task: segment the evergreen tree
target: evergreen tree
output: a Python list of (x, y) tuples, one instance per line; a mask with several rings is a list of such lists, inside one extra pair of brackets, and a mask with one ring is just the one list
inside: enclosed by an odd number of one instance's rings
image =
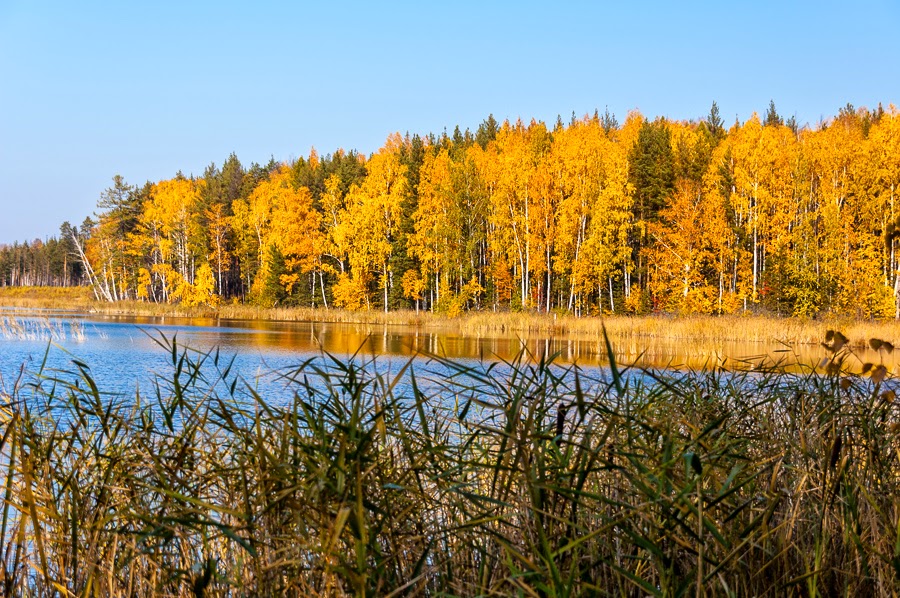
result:
[(644, 288), (647, 282), (646, 269), (644, 262), (645, 248), (649, 245), (648, 224), (659, 220), (659, 213), (665, 206), (668, 198), (675, 186), (675, 172), (670, 133), (664, 119), (659, 119), (653, 122), (643, 121), (637, 139), (629, 155), (630, 170), (629, 181), (634, 189), (633, 219), (636, 225), (631, 239), (632, 259), (637, 264), (636, 273), (639, 287)]
[[(608, 107), (606, 107), (604, 114), (600, 121), (602, 127), (606, 134), (609, 135), (611, 131), (618, 129), (619, 124), (614, 114), (610, 113)], [(595, 120), (596, 118), (596, 110), (595, 112)]]
[(499, 124), (495, 119), (491, 113), (488, 117), (478, 128), (475, 135), (475, 140), (483, 149), (486, 148), (489, 143), (495, 139), (499, 130)]
[(141, 210), (141, 205), (135, 187), (126, 183), (122, 175), (116, 174), (113, 178), (113, 186), (106, 189), (102, 192), (97, 204), (98, 208), (102, 211), (104, 216), (116, 221), (120, 236), (132, 231), (136, 224)]
[(713, 101), (709, 114), (705, 122), (707, 128), (716, 141), (717, 144), (725, 135), (724, 123), (720, 115), (720, 112), (716, 102)]
[(564, 125), (562, 120), (561, 115), (558, 114), (556, 122), (554, 126), (553, 132), (556, 133), (564, 129)]
[(657, 213), (666, 205), (666, 200), (675, 187), (675, 172), (670, 133), (665, 120), (659, 119), (653, 122), (645, 121), (642, 125), (636, 142), (629, 156), (631, 166), (630, 179), (635, 191), (635, 207), (637, 219), (641, 221), (653, 221), (657, 219)]
[(764, 122), (764, 126), (781, 126), (784, 124), (782, 119), (777, 112), (773, 99), (770, 102), (766, 115)]
[(352, 150), (348, 152), (339, 149), (333, 154), (326, 157), (322, 164), (322, 177), (323, 181), (327, 181), (333, 174), (337, 174), (340, 182), (339, 189), (342, 195), (346, 195), (352, 186), (360, 183), (365, 179), (367, 170), (364, 162), (356, 151)]
[[(409, 238), (414, 232), (415, 225), (412, 217), (418, 207), (418, 191), (421, 167), (425, 158), (426, 148), (421, 138), (417, 134), (410, 138), (408, 134), (399, 150), (401, 163), (406, 167), (407, 191), (401, 205), (401, 216), (398, 226), (398, 232), (392, 242), (393, 247), (390, 260), (391, 275), (393, 280), (389, 296), (389, 308), (394, 309), (411, 306), (410, 300), (404, 297), (400, 282), (407, 271), (417, 267), (417, 263), (408, 250)], [(467, 131), (465, 136), (458, 136), (459, 128), (457, 127), (453, 136), (459, 138), (454, 144), (454, 152), (465, 152)]]
[(463, 135), (458, 125), (454, 127), (454, 131), (451, 139), (454, 147), (461, 147), (465, 145), (465, 140)]
[(799, 132), (799, 126), (796, 119), (796, 115), (792, 115), (785, 123), (791, 130), (796, 136)]
[(242, 196), (243, 181), (245, 174), (245, 170), (235, 153), (231, 153), (223, 164), (220, 175), (220, 179), (223, 187), (223, 192), (222, 201), (229, 204)]
[(262, 294), (262, 299), (265, 305), (271, 306), (280, 305), (289, 305), (293, 303), (287, 293), (281, 281), (281, 277), (287, 272), (284, 256), (275, 244), (271, 244), (268, 249), (269, 253), (269, 263)]

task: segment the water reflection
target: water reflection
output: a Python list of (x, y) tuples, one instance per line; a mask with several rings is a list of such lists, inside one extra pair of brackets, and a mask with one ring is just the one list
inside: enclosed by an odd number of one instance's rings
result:
[[(608, 363), (606, 342), (601, 338), (587, 340), (570, 338), (520, 337), (515, 335), (469, 336), (443, 331), (434, 331), (410, 326), (315, 322), (229, 321), (211, 319), (135, 318), (121, 317), (108, 320), (163, 330), (192, 330), (193, 336), (215, 344), (265, 351), (325, 352), (337, 355), (387, 355), (410, 356), (425, 354), (453, 358), (485, 360), (511, 360), (523, 351), (535, 358), (553, 355), (558, 362), (601, 367)], [(712, 340), (690, 343), (677, 339), (649, 337), (632, 337), (612, 340), (614, 353), (618, 363), (645, 367), (678, 369), (712, 367), (734, 368), (763, 363), (779, 363), (791, 367), (813, 367), (828, 355), (820, 345), (789, 345), (773, 340), (769, 345), (753, 342), (718, 341)], [(873, 351), (867, 346), (854, 347), (850, 362), (859, 366), (866, 361), (896, 366), (897, 357)]]
[[(383, 359), (427, 355), (487, 361), (510, 360), (523, 351), (535, 358), (552, 355), (561, 363), (577, 363), (584, 368), (607, 365), (607, 348), (603, 338), (584, 340), (561, 338), (501, 336), (477, 337), (404, 326), (313, 322), (230, 321), (202, 318), (103, 316), (53, 310), (45, 311), (0, 309), (0, 376), (8, 386), (24, 362), (32, 370), (40, 365), (50, 346), (48, 367), (70, 368), (73, 357), (90, 364), (100, 381), (124, 390), (167, 370), (166, 353), (156, 340), (177, 338), (179, 344), (207, 352), (217, 347), (225, 354), (234, 354), (244, 379), (258, 380), (271, 370), (287, 368), (324, 352), (340, 356), (379, 356)], [(795, 369), (813, 367), (827, 355), (820, 346), (793, 346), (711, 341), (687, 345), (683, 341), (654, 338), (631, 338), (612, 342), (618, 363), (658, 368), (745, 367), (765, 361), (779, 361)], [(861, 347), (850, 361), (879, 363), (885, 356)], [(891, 372), (897, 368), (892, 355), (885, 362)]]

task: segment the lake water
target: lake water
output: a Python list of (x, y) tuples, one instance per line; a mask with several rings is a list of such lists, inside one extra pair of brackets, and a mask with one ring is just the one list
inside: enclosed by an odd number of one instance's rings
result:
[[(560, 364), (577, 362), (581, 368), (600, 369), (607, 365), (605, 344), (601, 341), (580, 341), (545, 338), (489, 337), (469, 337), (425, 331), (405, 326), (194, 319), (163, 317), (111, 317), (61, 311), (19, 310), (0, 307), (0, 381), (8, 393), (23, 371), (52, 371), (75, 372), (77, 361), (88, 365), (99, 388), (124, 394), (151, 387), (155, 373), (166, 377), (172, 370), (172, 353), (166, 348), (171, 341), (202, 353), (218, 350), (221, 366), (234, 358), (233, 370), (252, 386), (277, 392), (278, 384), (273, 372), (290, 370), (311, 359), (322, 359), (323, 352), (342, 357), (356, 354), (358, 361), (377, 357), (377, 364), (386, 371), (395, 371), (413, 357), (416, 369), (429, 370), (428, 354), (482, 362), (512, 359), (523, 350), (534, 356), (556, 354)], [(660, 368), (703, 367), (747, 364), (780, 359), (790, 364), (815, 365), (827, 354), (821, 347), (787, 347), (774, 342), (769, 346), (747, 343), (710, 343), (688, 346), (676, 341), (640, 339), (613, 343), (618, 362)], [(860, 357), (877, 361), (877, 355)]]

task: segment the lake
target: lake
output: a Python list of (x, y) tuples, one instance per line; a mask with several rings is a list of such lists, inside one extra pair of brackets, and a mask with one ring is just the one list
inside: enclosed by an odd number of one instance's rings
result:
[[(486, 362), (512, 359), (523, 350), (534, 356), (555, 354), (560, 364), (576, 363), (582, 368), (602, 368), (607, 364), (605, 343), (601, 340), (580, 340), (545, 338), (519, 338), (515, 336), (469, 337), (406, 326), (311, 322), (233, 321), (197, 318), (103, 316), (67, 311), (0, 308), (0, 381), (9, 392), (23, 368), (31, 372), (38, 370), (46, 358), (45, 370), (74, 371), (74, 359), (89, 365), (99, 388), (119, 393), (133, 392), (136, 385), (146, 390), (156, 375), (171, 372), (171, 352), (164, 347), (174, 338), (178, 345), (205, 353), (218, 349), (221, 365), (234, 358), (233, 370), (253, 386), (271, 391), (278, 387), (272, 372), (295, 368), (306, 360), (321, 358), (324, 352), (343, 357), (355, 354), (360, 361), (377, 357), (377, 363), (387, 371), (394, 371), (414, 357), (418, 368), (427, 369), (427, 355)], [(828, 354), (819, 346), (790, 347), (774, 342), (766, 347), (758, 343), (710, 342), (688, 345), (682, 341), (647, 338), (613, 342), (618, 362), (658, 368), (744, 367), (764, 360), (781, 360), (793, 367), (808, 367), (819, 362)], [(879, 355), (860, 349), (859, 360), (878, 361)]]

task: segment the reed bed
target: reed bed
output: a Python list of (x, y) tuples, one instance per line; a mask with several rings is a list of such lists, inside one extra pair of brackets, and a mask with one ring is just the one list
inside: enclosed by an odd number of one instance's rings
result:
[(30, 317), (0, 316), (0, 338), (7, 340), (33, 340), (58, 342), (68, 340), (76, 342), (83, 342), (87, 339), (83, 322), (76, 320), (67, 320), (53, 319), (46, 317)]
[(473, 311), (454, 318), (428, 312), (396, 311), (390, 312), (300, 308), (263, 308), (240, 305), (226, 305), (213, 312), (194, 312), (224, 319), (293, 321), (405, 326), (450, 332), (473, 337), (553, 337), (577, 340), (604, 340), (604, 333), (615, 341), (664, 339), (685, 341), (740, 342), (771, 344), (776, 341), (792, 345), (798, 344), (817, 345), (829, 329), (841, 329), (852, 338), (859, 339), (882, 337), (900, 340), (900, 321), (870, 321), (847, 319), (828, 319), (818, 320), (745, 315), (720, 316), (612, 315), (601, 317), (576, 317), (569, 315), (509, 312)]
[(95, 300), (89, 287), (0, 287), (0, 305), (8, 307), (46, 308), (59, 309), (87, 308), (94, 304)]
[(447, 321), (452, 322), (449, 318), (405, 310), (387, 312), (377, 311), (351, 311), (347, 310), (293, 307), (276, 307), (270, 308), (241, 304), (230, 304), (213, 307), (203, 305), (190, 307), (177, 304), (162, 304), (138, 301), (120, 301), (115, 303), (95, 302), (89, 307), (92, 313), (108, 315), (129, 315), (154, 317), (205, 318), (228, 320), (247, 320), (301, 322), (320, 322), (353, 324), (419, 326)]
[(459, 330), (476, 335), (486, 335), (498, 333), (566, 337), (578, 340), (603, 340), (606, 333), (613, 341), (666, 339), (682, 341), (686, 343), (707, 342), (736, 342), (770, 344), (780, 342), (791, 345), (818, 345), (829, 329), (842, 329), (850, 338), (861, 339), (880, 337), (900, 340), (900, 322), (888, 322), (832, 319), (818, 320), (756, 316), (709, 316), (705, 315), (683, 316), (668, 316), (664, 315), (585, 317), (563, 316), (542, 314), (473, 312), (458, 319)]
[(240, 304), (227, 304), (216, 307), (171, 305), (140, 301), (96, 302), (86, 287), (68, 288), (18, 288), (0, 288), (0, 306), (69, 309), (82, 309), (96, 314), (155, 317), (200, 318), (231, 320), (258, 320), (400, 326), (478, 337), (549, 337), (603, 342), (604, 330), (615, 341), (643, 342), (656, 340), (681, 341), (686, 343), (707, 342), (733, 342), (770, 344), (777, 342), (793, 345), (817, 345), (828, 329), (841, 329), (852, 339), (880, 337), (900, 342), (900, 321), (871, 321), (842, 318), (826, 318), (818, 320), (751, 315), (710, 316), (704, 315), (673, 316), (667, 315), (610, 315), (603, 317), (575, 317), (570, 315), (517, 312), (472, 311), (453, 318), (438, 314), (400, 310), (388, 312), (292, 307), (263, 307)]
[(0, 522), (0, 590), (6, 595), (39, 596), (319, 596), (576, 596), (896, 596), (900, 585), (900, 427), (892, 380), (875, 364), (866, 377), (843, 372), (847, 340), (832, 333), (825, 372), (785, 373), (776, 366), (753, 372), (701, 371), (678, 373), (629, 369), (613, 366), (593, 373), (522, 358), (506, 364), (472, 364), (434, 358), (427, 366), (415, 361), (389, 376), (371, 362), (322, 356), (281, 374), (294, 398), (276, 403), (252, 391), (218, 353), (199, 354), (162, 339), (172, 367), (149, 392), (107, 397), (96, 387), (87, 365), (74, 360), (69, 371), (39, 371), (19, 380), (0, 401), (0, 461), (4, 498)]

